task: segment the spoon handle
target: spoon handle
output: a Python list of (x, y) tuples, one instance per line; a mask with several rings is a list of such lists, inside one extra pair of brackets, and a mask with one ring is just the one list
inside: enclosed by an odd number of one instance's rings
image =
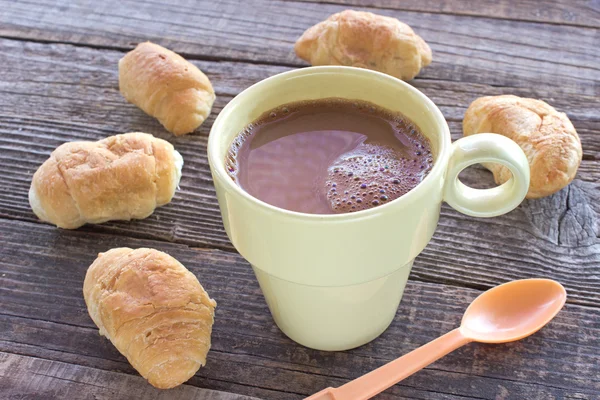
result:
[(458, 328), (450, 332), (367, 374), (332, 390), (333, 394), (335, 400), (364, 400), (369, 399), (423, 368), (456, 349), (472, 341), (464, 336)]

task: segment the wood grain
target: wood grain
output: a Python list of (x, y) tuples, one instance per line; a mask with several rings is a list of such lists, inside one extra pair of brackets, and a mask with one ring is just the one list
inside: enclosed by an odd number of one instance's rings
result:
[(590, 27), (600, 27), (600, 3), (596, 0), (558, 0), (554, 1), (522, 0), (517, 1), (505, 0), (484, 0), (480, 1), (460, 0), (445, 1), (433, 0), (299, 0), (317, 3), (330, 3), (350, 6), (373, 7), (375, 12), (379, 9), (389, 9), (405, 11), (411, 11), (457, 15), (463, 15), (488, 18), (549, 23), (554, 24)]
[[(285, 67), (228, 62), (194, 61), (212, 80), (218, 95), (212, 116), (197, 134), (177, 138), (165, 132), (157, 122), (123, 100), (118, 92), (116, 64), (123, 52), (84, 48), (68, 45), (30, 43), (0, 39), (0, 58), (5, 72), (0, 78), (0, 108), (11, 112), (0, 116), (0, 165), (6, 172), (0, 176), (0, 216), (36, 222), (28, 204), (27, 194), (32, 174), (56, 146), (68, 140), (94, 140), (117, 133), (142, 130), (171, 141), (183, 155), (185, 162), (180, 190), (172, 203), (159, 209), (150, 217), (142, 221), (109, 223), (82, 229), (87, 232), (97, 231), (183, 243), (197, 247), (232, 248), (223, 230), (206, 157), (206, 138), (214, 117), (230, 98), (251, 84), (268, 76), (289, 69)], [(577, 181), (567, 189), (549, 198), (525, 202), (520, 208), (505, 216), (484, 220), (465, 216), (444, 205), (437, 233), (416, 263), (412, 277), (419, 280), (487, 288), (509, 279), (542, 276), (553, 277), (569, 285), (572, 291), (571, 301), (600, 306), (599, 277), (595, 272), (600, 264), (600, 244), (598, 240), (598, 199), (600, 195), (600, 166), (595, 157), (600, 151), (600, 132), (587, 97), (566, 94), (555, 98), (549, 89), (537, 88), (534, 96), (545, 98), (568, 112), (581, 134), (586, 156)], [(471, 100), (482, 95), (510, 92), (510, 88), (502, 88), (435, 81), (418, 81), (417, 86), (435, 101), (450, 120), (455, 139), (460, 137), (460, 119)], [(462, 175), (468, 184), (492, 183), (491, 174), (480, 168), (470, 168)]]
[[(337, 386), (423, 344), (457, 326), (465, 306), (484, 289), (511, 279), (546, 277), (557, 279), (568, 288), (568, 305), (548, 327), (522, 342), (499, 346), (468, 345), (387, 391), (376, 399), (597, 399), (600, 392), (600, 224), (600, 55), (597, 51), (600, 3), (596, 0), (518, 1), (347, 0), (247, 0), (157, 2), (137, 0), (92, 1), (0, 0), (0, 63), (0, 243), (0, 398), (172, 398), (231, 399), (219, 390), (267, 399), (296, 400), (328, 386)], [(385, 334), (370, 344), (348, 352), (326, 353), (307, 349), (286, 338), (275, 326), (249, 266), (234, 250), (224, 233), (206, 158), (206, 139), (215, 116), (233, 96), (252, 84), (274, 74), (306, 65), (293, 54), (293, 43), (307, 27), (349, 6), (396, 17), (412, 26), (434, 49), (434, 61), (412, 84), (432, 99), (445, 114), (455, 140), (461, 136), (461, 118), (470, 102), (483, 95), (510, 94), (543, 99), (570, 116), (583, 142), (584, 159), (574, 183), (552, 197), (526, 202), (506, 216), (485, 220), (463, 216), (444, 204), (436, 236), (416, 261), (397, 317)], [(146, 383), (106, 339), (100, 337), (85, 308), (81, 290), (84, 273), (98, 252), (117, 246), (154, 247), (172, 254), (196, 274), (218, 305), (208, 365), (180, 389), (159, 392)], [(171, 141), (185, 158), (182, 185), (173, 202), (143, 221), (109, 223), (66, 232), (37, 222), (26, 201), (31, 175), (57, 145), (70, 140), (93, 140), (137, 129)], [(180, 52), (209, 75), (218, 95), (211, 117), (197, 133), (179, 139), (169, 135), (157, 122), (123, 100), (118, 92), (116, 63), (121, 56), (142, 40), (152, 40)], [(460, 174), (465, 183), (478, 187), (492, 186), (491, 174), (477, 165)]]
[[(295, 66), (306, 65), (294, 55), (293, 44), (306, 28), (347, 7), (338, 5), (290, 2), (275, 0), (250, 0), (241, 4), (234, 0), (214, 2), (179, 1), (176, 7), (166, 3), (135, 0), (99, 2), (91, 0), (77, 2), (46, 0), (36, 0), (26, 3), (4, 0), (0, 4), (3, 10), (0, 19), (0, 36), (47, 42), (62, 42), (124, 50), (133, 48), (139, 41), (152, 40), (193, 58), (259, 62)], [(423, 71), (419, 78), (524, 88), (545, 86), (551, 88), (559, 86), (565, 91), (592, 97), (600, 95), (599, 78), (598, 29), (471, 17), (466, 16), (391, 10), (385, 9), (379, 13), (396, 17), (412, 26), (433, 48), (433, 63)]]
[(104, 400), (125, 398), (133, 400), (164, 400), (176, 398), (195, 400), (251, 400), (256, 398), (218, 391), (196, 388), (189, 385), (183, 385), (168, 391), (162, 391), (151, 386), (141, 377), (115, 372), (60, 362), (13, 354), (0, 353), (0, 390), (6, 398), (33, 398), (82, 400), (87, 399)]
[[(283, 335), (273, 323), (249, 265), (237, 254), (215, 250), (192, 249), (184, 245), (77, 231), (58, 230), (47, 226), (15, 221), (0, 220), (0, 239), (4, 245), (0, 262), (0, 351), (133, 375), (135, 371), (107, 340), (98, 335), (97, 329), (87, 314), (81, 291), (82, 282), (87, 268), (98, 252), (117, 246), (154, 247), (172, 254), (198, 276), (204, 287), (218, 301), (213, 337), (213, 346), (206, 365), (187, 384), (214, 390), (224, 390), (267, 399), (297, 399), (330, 385), (336, 386), (419, 346), (458, 325), (463, 310), (480, 291), (432, 283), (410, 282), (397, 315), (390, 328), (374, 342), (351, 351), (333, 353), (310, 350), (294, 343)], [(386, 392), (380, 399), (484, 399), (507, 398), (535, 399), (566, 398), (594, 399), (600, 388), (600, 309), (569, 304), (550, 325), (535, 335), (520, 342), (500, 346), (470, 345), (448, 356)]]

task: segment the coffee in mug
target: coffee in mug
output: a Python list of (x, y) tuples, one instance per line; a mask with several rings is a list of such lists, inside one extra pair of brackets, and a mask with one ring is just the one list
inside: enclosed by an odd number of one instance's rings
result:
[(253, 196), (276, 207), (298, 212), (317, 214), (337, 214), (364, 210), (388, 203), (402, 196), (419, 184), (432, 168), (433, 160), (430, 142), (413, 122), (399, 112), (393, 112), (369, 102), (336, 98), (329, 98), (284, 104), (266, 112), (246, 127), (231, 144), (226, 161), (228, 173), (240, 187)]

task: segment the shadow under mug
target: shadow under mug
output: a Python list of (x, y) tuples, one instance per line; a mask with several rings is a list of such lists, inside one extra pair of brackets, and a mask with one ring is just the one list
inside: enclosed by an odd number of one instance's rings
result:
[[(394, 318), (415, 257), (425, 248), (436, 228), (443, 199), (459, 211), (472, 216), (489, 217), (509, 212), (522, 201), (529, 187), (529, 168), (527, 158), (516, 143), (500, 135), (482, 134), (461, 138), (452, 144), (448, 126), (441, 112), (430, 99), (409, 84), (390, 76), (370, 70), (337, 66), (300, 68), (271, 77), (244, 90), (221, 111), (211, 130), (208, 143), (208, 157), (226, 232), (236, 249), (252, 266), (276, 324), (288, 337), (305, 346), (321, 350), (345, 350), (365, 344), (381, 334)], [(226, 155), (233, 140), (244, 127), (267, 111), (285, 103), (330, 97), (364, 100), (393, 111), (400, 111), (418, 125), (431, 142), (434, 165), (427, 177), (416, 187), (403, 196), (384, 205), (354, 213), (325, 215), (298, 213), (276, 207), (255, 198), (244, 191), (231, 179), (225, 168)], [(502, 185), (491, 189), (473, 189), (460, 182), (457, 174), (470, 165), (483, 162), (499, 163), (509, 168), (514, 177)]]

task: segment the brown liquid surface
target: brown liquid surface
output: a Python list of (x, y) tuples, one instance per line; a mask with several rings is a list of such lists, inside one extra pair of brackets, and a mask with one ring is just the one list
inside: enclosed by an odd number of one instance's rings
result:
[(431, 169), (433, 162), (429, 142), (412, 122), (399, 113), (393, 113), (367, 102), (331, 98), (287, 104), (267, 112), (241, 132), (231, 145), (226, 162), (226, 166), (230, 175), (240, 187), (251, 195), (274, 206), (294, 211), (315, 214), (331, 214), (352, 212), (372, 208), (389, 202), (403, 195), (420, 183)]

